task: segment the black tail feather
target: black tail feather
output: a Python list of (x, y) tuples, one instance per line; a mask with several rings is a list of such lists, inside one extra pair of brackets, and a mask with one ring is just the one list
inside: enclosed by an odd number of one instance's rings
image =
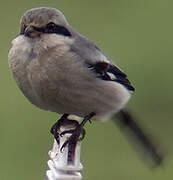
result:
[[(143, 131), (134, 120), (131, 115), (127, 110), (124, 109), (119, 112), (119, 119), (114, 120), (116, 124), (120, 129), (127, 137), (130, 142), (135, 145), (135, 149), (141, 152), (143, 152), (143, 156), (145, 156), (145, 160), (148, 159), (151, 163), (152, 161), (152, 166), (157, 166), (162, 164), (164, 157), (163, 153), (159, 151), (159, 150), (153, 142), (151, 138), (144, 133)], [(147, 155), (149, 156), (146, 156)], [(146, 158), (147, 157), (149, 158)]]

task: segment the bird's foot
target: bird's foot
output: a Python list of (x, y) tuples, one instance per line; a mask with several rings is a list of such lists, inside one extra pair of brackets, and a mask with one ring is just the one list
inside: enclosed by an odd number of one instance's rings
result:
[(71, 130), (64, 131), (59, 135), (62, 136), (69, 133), (73, 134), (64, 142), (64, 143), (61, 148), (61, 152), (67, 145), (73, 147), (71, 146), (75, 146), (77, 142), (83, 140), (85, 136), (85, 130), (81, 124), (78, 124), (75, 129)]
[(91, 122), (91, 118), (96, 115), (95, 114), (94, 112), (89, 113), (91, 114), (86, 115), (81, 123), (77, 125), (75, 129), (73, 130), (71, 130), (65, 131), (60, 134), (60, 136), (62, 136), (67, 133), (72, 133), (72, 134), (69, 138), (69, 140), (68, 138), (62, 146), (61, 149), (61, 152), (67, 145), (71, 147), (75, 145), (76, 145), (77, 142), (83, 140), (85, 135), (85, 131), (84, 128), (83, 128), (86, 122), (89, 121)]
[(59, 131), (60, 127), (64, 125), (65, 122), (66, 124), (66, 121), (69, 121), (67, 117), (68, 117), (68, 114), (64, 114), (52, 127), (50, 131), (51, 133), (51, 135), (52, 133), (54, 137), (58, 144), (60, 144), (60, 136)]
[[(69, 120), (68, 118), (69, 114), (65, 114), (52, 126), (51, 131), (51, 132), (59, 145), (60, 143), (60, 137), (68, 133), (70, 133), (72, 134), (64, 143), (61, 148), (61, 152), (68, 144), (68, 146), (73, 147), (79, 141), (83, 140), (84, 136), (85, 136), (85, 132), (84, 128), (83, 128), (86, 122), (89, 121), (91, 122), (91, 118), (96, 115), (94, 114), (96, 113), (92, 112), (84, 117), (83, 121), (79, 124), (77, 121), (73, 120)], [(66, 130), (62, 132), (60, 129), (60, 128), (64, 126), (68, 126), (70, 130)], [(70, 129), (73, 127), (74, 127), (74, 129)]]

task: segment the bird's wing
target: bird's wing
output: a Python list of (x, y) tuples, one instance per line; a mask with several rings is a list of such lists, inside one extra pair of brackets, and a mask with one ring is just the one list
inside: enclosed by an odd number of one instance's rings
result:
[(104, 54), (95, 44), (83, 36), (77, 36), (76, 40), (75, 38), (75, 43), (72, 45), (71, 50), (79, 56), (80, 56), (80, 60), (84, 62), (87, 66), (89, 68), (94, 72), (95, 72), (97, 77), (108, 81), (114, 81), (119, 83), (125, 86), (128, 90), (133, 91), (134, 91), (134, 87), (132, 86), (130, 82), (127, 78), (126, 74), (121, 71), (117, 66), (113, 65), (109, 57)]
[(130, 82), (127, 78), (126, 74), (122, 72), (119, 68), (112, 64), (105, 62), (97, 62), (94, 64), (88, 64), (88, 68), (92, 68), (90, 69), (93, 70), (96, 74), (97, 72), (97, 77), (102, 79), (105, 80), (109, 81), (113, 81), (117, 82), (121, 84), (125, 87), (130, 91), (134, 91), (135, 90), (133, 86), (132, 86)]

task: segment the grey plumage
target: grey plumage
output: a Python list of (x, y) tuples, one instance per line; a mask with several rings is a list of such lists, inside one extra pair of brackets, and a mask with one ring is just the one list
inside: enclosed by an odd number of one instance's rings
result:
[[(98, 62), (103, 62), (112, 65), (108, 57), (92, 42), (85, 37), (81, 35), (70, 26), (61, 12), (53, 8), (36, 8), (26, 12), (22, 18), (21, 23), (22, 28), (21, 33), (13, 42), (12, 48), (9, 53), (9, 63), (18, 85), (26, 97), (34, 104), (40, 108), (56, 112), (61, 114), (65, 113), (72, 114), (83, 117), (91, 112), (95, 112), (96, 116), (92, 119), (100, 120), (108, 117), (122, 109), (127, 103), (131, 95), (128, 89), (120, 83), (113, 81), (106, 81), (97, 77), (99, 75), (86, 66), (90, 64), (94, 65)], [(49, 31), (45, 30), (46, 26), (50, 21), (61, 27), (66, 28), (70, 36), (63, 36), (62, 34), (54, 33), (43, 33)], [(33, 28), (37, 28), (31, 33), (33, 37), (26, 37), (24, 33), (28, 27)]]

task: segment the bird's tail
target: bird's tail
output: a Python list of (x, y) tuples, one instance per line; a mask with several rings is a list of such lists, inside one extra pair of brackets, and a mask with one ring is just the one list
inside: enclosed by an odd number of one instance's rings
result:
[(151, 162), (152, 168), (154, 165), (154, 167), (162, 164), (164, 157), (164, 155), (160, 150), (154, 143), (152, 139), (144, 133), (143, 128), (142, 130), (134, 120), (129, 112), (125, 109), (124, 109), (119, 112), (119, 118), (114, 119), (114, 121), (116, 124), (120, 129), (127, 137), (130, 142), (134, 145), (134, 148), (139, 152), (143, 154), (144, 160), (149, 160), (146, 162)]

